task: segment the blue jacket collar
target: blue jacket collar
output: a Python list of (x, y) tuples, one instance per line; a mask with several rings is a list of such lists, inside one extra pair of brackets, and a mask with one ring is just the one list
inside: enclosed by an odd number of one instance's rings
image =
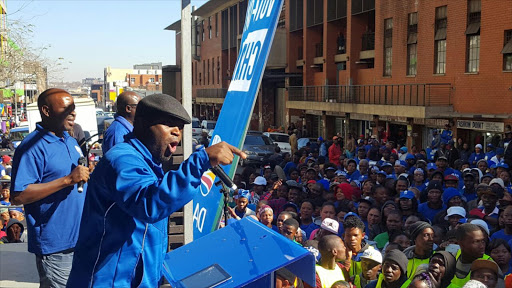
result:
[[(43, 139), (45, 139), (48, 143), (52, 143), (62, 139), (57, 136), (41, 126), (41, 122), (37, 122), (39, 123), (36, 123), (36, 131), (42, 135)], [(69, 132), (64, 131), (63, 134), (63, 138), (65, 141), (66, 139), (71, 136), (67, 133)]]
[(119, 114), (117, 112), (114, 116), (115, 120), (122, 124), (125, 128), (129, 130), (130, 132), (133, 131), (133, 126), (128, 120)]
[(125, 135), (125, 141), (134, 147), (143, 156), (145, 160), (151, 168), (157, 175), (160, 179), (164, 174), (160, 163), (156, 160), (155, 160), (150, 152), (147, 148), (140, 140), (135, 137), (133, 133), (128, 133), (130, 134)]

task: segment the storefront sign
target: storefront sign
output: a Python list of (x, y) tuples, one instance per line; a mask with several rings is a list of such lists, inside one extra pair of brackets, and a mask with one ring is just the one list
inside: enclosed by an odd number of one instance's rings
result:
[(373, 115), (369, 114), (363, 114), (355, 113), (351, 113), (350, 115), (350, 119), (355, 120), (372, 121), (373, 121)]
[(407, 117), (389, 116), (379, 116), (379, 121), (397, 122), (403, 123), (407, 123)]
[(475, 130), (493, 132), (503, 132), (504, 130), (504, 123), (498, 122), (473, 121), (469, 120), (457, 120), (457, 128), (464, 129)]
[(445, 119), (430, 119), (418, 118), (414, 118), (413, 120), (413, 124), (418, 125), (425, 125), (431, 127), (443, 127), (448, 124), (449, 124), (449, 120)]

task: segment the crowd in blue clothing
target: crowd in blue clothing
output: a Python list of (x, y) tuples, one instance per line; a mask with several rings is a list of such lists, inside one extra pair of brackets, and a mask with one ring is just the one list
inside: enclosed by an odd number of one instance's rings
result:
[[(336, 234), (342, 238), (344, 234), (343, 221), (353, 215), (361, 219), (365, 226), (365, 239), (379, 250), (391, 246), (403, 250), (412, 244), (408, 229), (411, 224), (422, 220), (432, 226), (435, 232), (435, 249), (443, 250), (451, 244), (455, 245), (454, 232), (461, 224), (468, 223), (478, 225), (487, 236), (486, 246), (491, 248), (496, 239), (506, 240), (496, 249), (504, 247), (510, 257), (500, 257), (494, 260), (499, 264), (502, 271), (501, 280), (511, 273), (512, 219), (512, 186), (510, 172), (512, 153), (507, 149), (512, 140), (512, 133), (508, 127), (496, 148), (493, 144), (482, 145), (477, 143), (469, 154), (466, 143), (454, 143), (452, 130), (446, 129), (433, 136), (432, 146), (426, 149), (399, 147), (391, 141), (381, 142), (374, 136), (364, 139), (358, 139), (352, 154), (340, 145), (342, 153), (334, 164), (330, 146), (336, 145), (337, 136), (333, 137), (334, 143), (321, 138), (291, 155), (278, 151), (263, 164), (259, 173), (253, 167), (246, 167), (242, 173), (235, 176), (235, 182), (238, 186), (253, 192), (248, 209), (253, 210), (256, 218), (260, 207), (267, 206), (272, 209), (277, 229), (281, 229), (278, 220), (283, 211), (293, 214), (300, 226), (296, 241), (307, 246), (306, 240), (319, 240), (317, 236), (325, 219), (333, 219), (339, 223)], [(387, 220), (395, 218), (399, 220), (395, 227)]]

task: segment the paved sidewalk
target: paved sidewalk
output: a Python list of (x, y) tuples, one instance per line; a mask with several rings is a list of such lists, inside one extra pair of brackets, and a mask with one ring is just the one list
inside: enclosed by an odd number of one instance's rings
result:
[(27, 243), (20, 243), (18, 244), (0, 244), (0, 287), (7, 288), (13, 288), (22, 287), (24, 288), (39, 287), (39, 280), (35, 260), (35, 256), (27, 251)]

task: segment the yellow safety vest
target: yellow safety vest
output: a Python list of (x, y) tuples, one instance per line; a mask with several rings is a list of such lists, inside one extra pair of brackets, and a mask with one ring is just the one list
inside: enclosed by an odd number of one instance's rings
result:
[(362, 273), (361, 263), (360, 261), (356, 261), (352, 259), (351, 260), (351, 264), (349, 272), (349, 276), (352, 277), (360, 274), (361, 273)]
[[(450, 284), (447, 288), (460, 288), (464, 286), (470, 279), (470, 275), (471, 273), (472, 272), (468, 273), (466, 277), (462, 279), (457, 277), (455, 274), (454, 277), (453, 277)], [(480, 260), (492, 260), (492, 258), (488, 255), (484, 254), (483, 257), (477, 259)], [(461, 250), (459, 249), (456, 255), (456, 260), (458, 260), (461, 254)]]
[[(376, 283), (376, 288), (380, 288), (382, 287), (382, 283), (384, 279), (384, 278), (383, 274), (380, 274), (378, 280), (377, 285)], [(406, 279), (408, 280), (404, 282), (404, 284), (399, 288), (406, 288), (410, 285), (411, 281), (411, 279)]]
[(407, 277), (410, 279), (412, 279), (415, 275), (417, 269), (419, 265), (424, 264), (429, 264), (430, 258), (422, 259), (413, 258), (408, 260), (407, 273)]
[(354, 276), (353, 285), (358, 288), (364, 288), (367, 284), (371, 282), (373, 280), (366, 280), (366, 284), (363, 286), (361, 282), (362, 282), (361, 279), (363, 278), (362, 274), (359, 274)]
[(322, 288), (330, 288), (332, 285), (334, 283), (341, 280), (345, 280), (343, 272), (339, 266), (337, 264), (333, 270), (326, 269), (320, 265), (316, 264), (316, 273), (319, 277), (322, 285)]

